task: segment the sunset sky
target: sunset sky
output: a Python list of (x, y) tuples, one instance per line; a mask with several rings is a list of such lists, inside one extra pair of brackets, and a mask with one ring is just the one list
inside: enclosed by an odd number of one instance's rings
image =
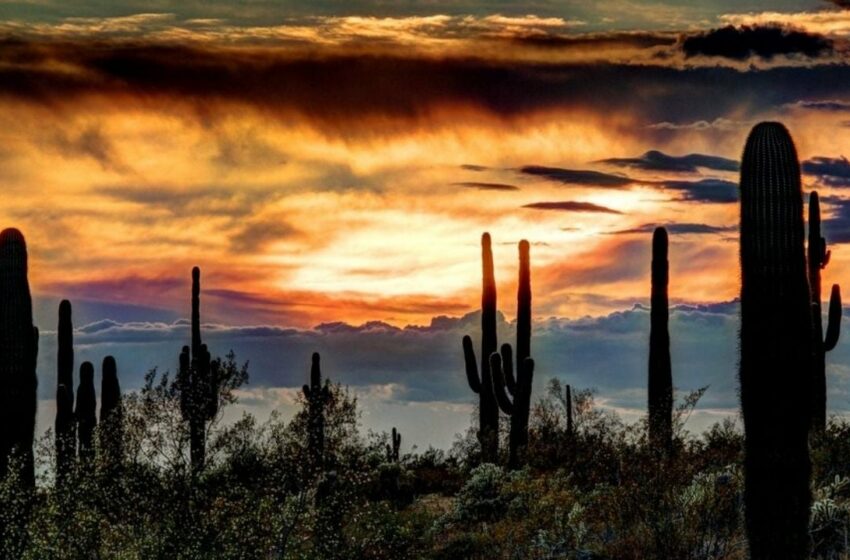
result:
[[(252, 381), (243, 394), (243, 408), (263, 416), (276, 409), (291, 415), (295, 393), (306, 378), (310, 351), (322, 351), (327, 376), (350, 386), (362, 399), (364, 428), (380, 431), (399, 425), (407, 444), (447, 446), (468, 424), (474, 400), (462, 373), (461, 335), (479, 333), (480, 233), (493, 235), (504, 342), (513, 340), (518, 240), (531, 241), (535, 329), (532, 350), (538, 364), (534, 389), (540, 393), (550, 377), (597, 391), (599, 401), (633, 419), (644, 410), (651, 231), (658, 224), (669, 228), (674, 383), (682, 392), (710, 385), (692, 425), (694, 430), (736, 410), (737, 248), (737, 164), (746, 134), (760, 120), (781, 120), (796, 139), (807, 190), (819, 190), (832, 261), (824, 273), (825, 287), (850, 277), (850, 148), (850, 1), (629, 1), (360, 0), (211, 2), (0, 1), (0, 219), (24, 231), (29, 245), (31, 284), (42, 338), (39, 369), (42, 427), (52, 422), (57, 304), (64, 297), (74, 303), (78, 362), (115, 353), (124, 389), (136, 389), (149, 368), (173, 369), (187, 332), (190, 268), (201, 266), (206, 337), (214, 352), (250, 360)], [(827, 357), (831, 412), (850, 412), (850, 335)]]

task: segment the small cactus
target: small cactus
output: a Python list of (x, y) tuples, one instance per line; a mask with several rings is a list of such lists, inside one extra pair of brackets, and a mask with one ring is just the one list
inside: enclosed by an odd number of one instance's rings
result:
[(325, 464), (325, 410), (330, 398), (330, 389), (327, 382), (322, 382), (319, 353), (313, 353), (311, 363), (310, 384), (303, 386), (302, 390), (307, 402), (308, 422), (308, 443), (309, 465), (314, 475), (323, 471)]
[(817, 433), (823, 432), (826, 426), (827, 410), (827, 390), (825, 364), (825, 353), (831, 351), (836, 345), (839, 339), (842, 310), (840, 288), (838, 284), (833, 285), (831, 291), (826, 335), (824, 336), (822, 324), (821, 289), (821, 271), (829, 263), (831, 252), (827, 250), (825, 240), (821, 235), (821, 223), (819, 197), (817, 191), (810, 193), (809, 204), (808, 237), (808, 275), (810, 287), (813, 322), (813, 357), (814, 363), (812, 417), (812, 430)]
[(479, 422), (478, 439), (481, 446), (481, 457), (483, 463), (496, 463), (498, 459), (499, 437), (499, 412), (490, 365), (490, 355), (497, 351), (497, 296), (490, 233), (484, 233), (481, 240), (482, 254), (482, 304), (481, 317), (482, 329), (480, 373), (470, 336), (464, 336), (462, 340), (467, 380), (472, 391), (479, 395)]
[(103, 455), (104, 465), (110, 470), (120, 467), (123, 455), (123, 412), (120, 387), (118, 378), (116, 361), (113, 356), (108, 356), (103, 359), (102, 371), (100, 422), (99, 434), (100, 438), (100, 449)]
[(86, 361), (81, 364), (79, 383), (76, 398), (76, 407), (74, 413), (77, 426), (78, 444), (78, 455), (82, 463), (90, 463), (94, 457), (93, 435), (97, 425), (96, 406), (96, 397), (94, 381), (94, 368), (91, 362)]
[(73, 375), (74, 359), (73, 340), (72, 307), (68, 300), (64, 300), (60, 303), (57, 336), (58, 347), (57, 356), (57, 379), (55, 433), (56, 472), (58, 482), (62, 483), (71, 470), (76, 458), (76, 425), (74, 417), (74, 388)]
[(653, 233), (651, 275), (651, 318), (648, 369), (648, 434), (651, 447), (662, 454), (668, 454), (672, 449), (672, 423), (673, 391), (670, 349), (668, 295), (669, 272), (668, 255), (668, 236), (665, 228), (659, 226)]
[(391, 443), (387, 445), (387, 456), (389, 462), (398, 463), (400, 458), (401, 435), (394, 426), (391, 432)]

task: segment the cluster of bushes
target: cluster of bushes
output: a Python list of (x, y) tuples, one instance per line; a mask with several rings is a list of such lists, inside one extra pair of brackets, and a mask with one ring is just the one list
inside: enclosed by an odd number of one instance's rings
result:
[[(301, 395), (302, 409), (288, 422), (275, 415), (262, 424), (248, 414), (233, 424), (222, 425), (217, 417), (207, 429), (207, 463), (201, 475), (192, 475), (189, 426), (181, 418), (179, 393), (171, 376), (151, 371), (142, 390), (124, 395), (124, 452), (118, 469), (99, 458), (74, 466), (63, 485), (55, 485), (53, 434), (43, 436), (36, 447), (36, 489), (29, 493), (9, 475), (0, 488), (4, 558), (125, 558), (438, 559), (745, 558), (747, 549), (743, 526), (742, 434), (730, 419), (697, 436), (684, 431), (683, 423), (701, 393), (694, 393), (674, 413), (674, 451), (667, 457), (648, 444), (647, 422), (626, 425), (614, 413), (595, 407), (590, 390), (573, 394), (573, 427), (567, 430), (564, 392), (556, 380), (533, 407), (530, 420), (528, 466), (515, 471), (480, 461), (474, 433), (458, 438), (450, 452), (432, 449), (393, 456), (391, 434), (362, 434), (358, 429), (357, 400), (347, 389), (329, 383), (324, 419), (325, 475), (309, 469), (310, 420), (308, 399)], [(815, 493), (810, 534), (815, 558), (845, 558), (850, 517), (850, 424), (834, 419), (813, 446)], [(231, 354), (221, 364), (232, 397), (248, 375)]]

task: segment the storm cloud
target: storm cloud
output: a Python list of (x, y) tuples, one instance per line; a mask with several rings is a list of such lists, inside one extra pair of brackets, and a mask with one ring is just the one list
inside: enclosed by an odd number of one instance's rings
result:
[(697, 172), (699, 168), (721, 171), (737, 171), (739, 166), (737, 161), (722, 157), (702, 154), (690, 154), (682, 156), (672, 156), (657, 150), (650, 150), (638, 157), (628, 158), (606, 158), (599, 162), (622, 167), (652, 171), (681, 172)]
[(824, 36), (777, 25), (735, 27), (731, 25), (685, 37), (681, 46), (688, 57), (700, 55), (722, 57), (740, 60), (744, 60), (753, 55), (766, 59), (770, 59), (779, 55), (800, 55), (808, 57), (816, 57), (831, 52), (833, 47), (833, 42)]

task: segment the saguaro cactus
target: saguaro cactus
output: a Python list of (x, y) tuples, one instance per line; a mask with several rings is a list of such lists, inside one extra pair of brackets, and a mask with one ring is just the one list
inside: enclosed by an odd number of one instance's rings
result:
[(58, 347), (57, 356), (57, 379), (55, 433), (56, 472), (58, 481), (61, 482), (66, 478), (72, 467), (76, 457), (76, 424), (74, 418), (74, 392), (73, 373), (74, 361), (73, 340), (72, 307), (68, 300), (64, 300), (60, 303), (57, 336)]
[(808, 435), (811, 416), (812, 366), (812, 320), (804, 245), (803, 208), (799, 165), (793, 141), (783, 124), (767, 122), (756, 125), (749, 134), (743, 154), (740, 176), (741, 217), (740, 230), (741, 292), (740, 361), (740, 394), (745, 431), (744, 492), (746, 529), (752, 560), (775, 559), (800, 560), (808, 557), (808, 521), (811, 498)]
[(304, 384), (302, 389), (307, 402), (308, 424), (308, 445), (309, 465), (315, 475), (323, 471), (325, 459), (325, 408), (330, 398), (330, 389), (326, 381), (323, 385), (321, 376), (320, 359), (319, 353), (313, 353), (312, 358), (310, 378), (310, 385)]
[(672, 424), (673, 390), (670, 351), (668, 296), (669, 269), (668, 258), (668, 236), (665, 228), (659, 227), (654, 231), (652, 245), (650, 334), (648, 368), (648, 432), (650, 444), (655, 450), (666, 454), (672, 450)]
[(808, 241), (808, 270), (813, 320), (813, 383), (812, 428), (814, 432), (821, 432), (825, 429), (827, 414), (827, 391), (825, 367), (825, 353), (832, 350), (839, 340), (842, 309), (839, 284), (833, 284), (831, 292), (827, 328), (825, 338), (823, 332), (821, 298), (821, 270), (827, 266), (831, 253), (826, 248), (826, 241), (821, 235), (821, 223), (819, 197), (817, 192), (811, 192), (809, 200)]
[(509, 344), (502, 345), (500, 354), (491, 354), (491, 369), (496, 399), (500, 409), (511, 417), (511, 423), (509, 439), (509, 468), (519, 468), (525, 461), (525, 453), (528, 443), (528, 431), (534, 363), (530, 356), (531, 320), (530, 252), (528, 241), (522, 240), (519, 244), (519, 262), (516, 357), (516, 377), (514, 377), (512, 350)]
[(184, 345), (179, 358), (178, 383), (180, 390), (181, 411), (184, 421), (189, 424), (190, 438), (190, 459), (193, 473), (196, 474), (203, 470), (205, 463), (206, 424), (214, 419), (218, 411), (220, 377), (219, 373), (221, 365), (218, 359), (212, 360), (206, 345), (202, 343), (200, 324), (200, 268), (194, 267), (192, 271), (191, 326), (191, 349)]
[(574, 435), (573, 404), (571, 387), (568, 383), (565, 388), (565, 397), (566, 419), (566, 429), (567, 437), (570, 438)]
[(36, 366), (38, 347), (38, 330), (32, 324), (32, 304), (27, 275), (27, 252), (25, 240), (20, 231), (10, 228), (0, 232), (0, 376), (4, 389), (0, 395), (0, 418), (3, 428), (0, 432), (0, 477), (7, 474), (10, 463), (19, 468), (18, 476), (25, 485), (33, 486), (34, 482), (33, 442), (35, 429), (37, 377)]
[(94, 368), (91, 362), (86, 361), (81, 364), (79, 384), (77, 389), (75, 415), (78, 439), (78, 455), (82, 463), (89, 462), (94, 458), (93, 434), (97, 425), (96, 406), (96, 397), (94, 381)]
[(471, 390), (479, 395), (479, 423), (478, 438), (481, 448), (482, 462), (496, 463), (498, 459), (499, 409), (496, 400), (492, 375), (490, 368), (490, 355), (497, 351), (497, 296), (490, 233), (484, 233), (481, 240), (483, 277), (481, 322), (482, 326), (480, 376), (471, 338), (465, 335), (462, 341), (467, 379)]
[(103, 455), (104, 466), (109, 470), (120, 467), (123, 455), (123, 412), (120, 387), (118, 378), (116, 361), (113, 356), (108, 356), (103, 359), (102, 368), (101, 401), (100, 416), (100, 449)]
[(387, 445), (387, 455), (390, 462), (398, 463), (400, 456), (401, 435), (394, 426), (391, 432), (391, 443)]

